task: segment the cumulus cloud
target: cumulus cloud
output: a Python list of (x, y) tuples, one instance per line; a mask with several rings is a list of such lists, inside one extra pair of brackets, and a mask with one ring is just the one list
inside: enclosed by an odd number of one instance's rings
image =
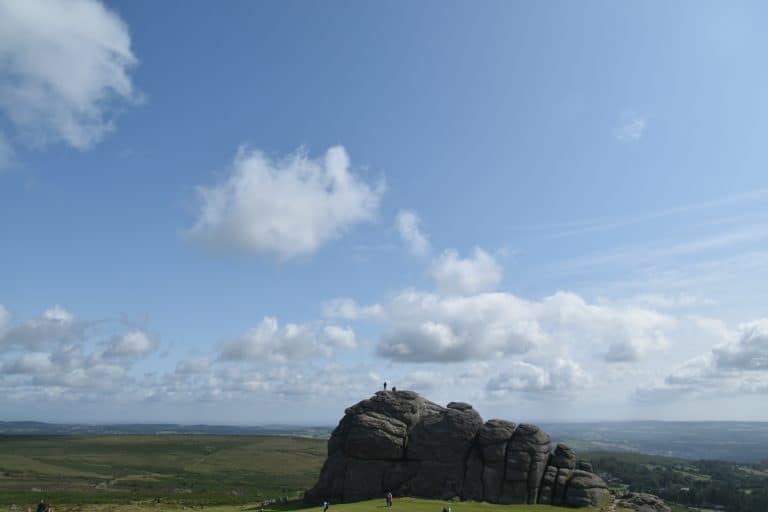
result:
[(106, 349), (104, 353), (104, 357), (111, 358), (123, 358), (138, 357), (146, 355), (153, 351), (157, 345), (145, 332), (138, 330), (132, 330), (127, 333), (113, 337)]
[(420, 218), (415, 212), (408, 210), (403, 210), (398, 213), (396, 222), (398, 231), (401, 237), (405, 242), (410, 252), (415, 255), (422, 257), (428, 255), (431, 249), (429, 241), (425, 235), (420, 231)]
[(145, 355), (155, 348), (155, 344), (143, 331), (133, 330), (112, 336), (105, 342), (100, 340), (108, 331), (118, 331), (123, 328), (107, 321), (92, 322), (80, 319), (63, 307), (57, 305), (46, 310), (39, 316), (12, 324), (6, 309), (0, 306), (0, 386), (0, 393), (8, 400), (64, 399), (69, 400), (103, 400), (107, 397), (133, 392), (142, 386), (130, 374), (141, 356)]
[(531, 304), (511, 294), (491, 293), (469, 296), (444, 296), (409, 289), (395, 297), (386, 307), (386, 317), (392, 328), (381, 337), (377, 347), (378, 354), (386, 358), (401, 361), (421, 362), (434, 361), (459, 361), (475, 359), (486, 359), (508, 355), (525, 353), (533, 347), (546, 341), (546, 335), (533, 317)]
[(434, 263), (430, 272), (439, 291), (445, 294), (454, 294), (465, 295), (494, 290), (500, 283), (503, 276), (503, 269), (492, 256), (477, 246), (471, 258), (461, 258), (455, 250), (446, 250)]
[(81, 339), (89, 325), (89, 323), (78, 320), (69, 312), (60, 306), (56, 305), (38, 317), (0, 331), (0, 350), (15, 347), (30, 350), (39, 350), (53, 345), (73, 342)]
[(687, 361), (665, 377), (659, 382), (638, 386), (635, 393), (635, 398), (641, 401), (682, 398), (691, 395), (742, 393), (768, 393), (768, 319), (761, 319), (740, 326), (734, 339), (716, 346), (711, 351), (693, 358)]
[(190, 238), (216, 250), (234, 249), (255, 253), (273, 253), (284, 259), (314, 252), (328, 241), (337, 238), (354, 225), (372, 220), (376, 216), (383, 189), (383, 184), (370, 185), (351, 171), (349, 158), (343, 146), (329, 148), (322, 159), (311, 159), (302, 151), (274, 161), (261, 152), (240, 147), (228, 177), (222, 182), (215, 185), (198, 187), (201, 209), (196, 223), (187, 233)]
[(719, 346), (713, 349), (713, 360), (717, 368), (726, 369), (764, 371), (768, 372), (768, 319), (762, 319), (754, 322), (742, 325), (739, 330), (741, 334), (736, 342)]
[(280, 329), (277, 319), (273, 317), (265, 317), (258, 326), (249, 330), (238, 338), (225, 344), (221, 353), (221, 358), (225, 360), (235, 360), (258, 361), (269, 359), (284, 360), (296, 358), (307, 358), (316, 354), (318, 348), (313, 330), (307, 325), (288, 324)]
[(675, 327), (676, 322), (673, 318), (647, 309), (627, 306), (617, 307), (589, 304), (576, 294), (560, 292), (539, 301), (526, 300), (509, 293), (497, 292), (463, 296), (449, 296), (409, 290), (400, 294), (384, 307), (384, 315), (391, 328), (379, 340), (377, 351), (380, 356), (393, 360), (416, 362), (438, 362), (493, 359), (518, 354), (524, 354), (554, 341), (602, 350), (617, 357), (605, 356), (610, 361), (624, 361), (641, 357), (649, 351), (663, 349), (667, 344), (667, 332)]
[(567, 393), (588, 387), (591, 383), (591, 378), (578, 363), (562, 358), (557, 358), (545, 366), (538, 365), (524, 361), (515, 361), (505, 370), (487, 382), (486, 391), (495, 398), (502, 398), (515, 393), (537, 393), (552, 392)]
[(224, 344), (220, 354), (220, 359), (224, 361), (240, 361), (261, 362), (270, 361), (285, 362), (291, 360), (304, 360), (314, 357), (329, 358), (335, 348), (354, 348), (357, 344), (354, 332), (350, 329), (336, 326), (327, 326), (323, 331), (323, 336), (318, 336), (315, 328), (308, 324), (297, 324), (289, 323), (281, 328), (277, 319), (273, 317), (265, 317), (258, 326), (249, 330), (238, 338)]
[(346, 327), (346, 328), (334, 325), (329, 325), (324, 328), (324, 332), (325, 338), (331, 346), (343, 348), (356, 348), (358, 344), (354, 331), (350, 328)]
[(114, 115), (119, 105), (136, 101), (137, 95), (128, 72), (138, 62), (132, 51), (128, 28), (120, 17), (95, 0), (34, 0), (24, 1), (0, 0), (0, 109), (12, 122), (22, 139), (35, 146), (60, 141), (80, 150), (89, 148), (114, 128)]
[(201, 375), (193, 375), (183, 372), (164, 376), (152, 385), (147, 395), (149, 400), (172, 402), (230, 401), (254, 398), (300, 400), (332, 397), (342, 403), (357, 400), (375, 386), (377, 388), (381, 381), (364, 367), (344, 366), (331, 362), (326, 362), (321, 366), (301, 361), (278, 363), (262, 366), (213, 366)]

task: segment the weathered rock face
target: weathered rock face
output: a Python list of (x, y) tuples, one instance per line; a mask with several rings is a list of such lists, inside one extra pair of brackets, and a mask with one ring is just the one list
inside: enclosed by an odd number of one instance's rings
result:
[(620, 496), (616, 499), (616, 504), (622, 507), (630, 510), (634, 510), (638, 512), (670, 512), (670, 507), (667, 506), (661, 498), (651, 494), (630, 492)]
[(347, 502), (380, 497), (388, 491), (400, 496), (406, 495), (430, 498), (458, 498), (508, 504), (519, 503), (539, 503), (575, 506), (595, 505), (608, 495), (605, 482), (589, 470), (586, 463), (577, 463), (575, 451), (559, 443), (552, 453), (549, 435), (534, 425), (514, 423), (495, 419), (485, 422), (469, 404), (451, 402), (444, 408), (410, 391), (381, 391), (349, 408), (328, 441), (328, 456), (316, 485), (305, 494), (305, 501), (315, 504), (322, 501)]

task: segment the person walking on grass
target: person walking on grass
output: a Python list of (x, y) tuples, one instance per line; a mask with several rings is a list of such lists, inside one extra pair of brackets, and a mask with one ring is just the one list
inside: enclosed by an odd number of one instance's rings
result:
[(329, 508), (329, 503), (327, 500), (323, 502), (323, 512), (327, 512)]

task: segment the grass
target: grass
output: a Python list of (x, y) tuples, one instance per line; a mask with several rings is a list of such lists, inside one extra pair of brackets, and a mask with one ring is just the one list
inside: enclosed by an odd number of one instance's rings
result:
[(296, 437), (147, 435), (143, 436), (58, 436), (0, 437), (0, 505), (34, 502), (42, 496), (58, 504), (110, 503), (128, 505), (162, 495), (169, 504), (188, 505), (236, 504), (281, 496), (295, 497), (315, 483), (325, 457), (325, 441)]
[[(204, 510), (208, 512), (320, 512), (320, 507), (305, 507), (298, 498), (315, 483), (325, 458), (326, 442), (318, 439), (274, 436), (157, 435), (127, 436), (0, 436), (0, 504), (19, 512), (35, 505), (42, 498), (54, 505), (56, 512), (172, 512)], [(497, 505), (479, 502), (452, 503), (434, 500), (397, 498), (392, 512), (440, 512), (448, 504), (454, 512), (543, 512), (568, 510), (545, 505)], [(387, 512), (383, 499), (347, 504), (332, 504), (330, 512)], [(280, 496), (291, 498), (290, 503), (262, 508), (258, 503)], [(155, 496), (163, 497), (159, 505), (152, 503)]]
[[(383, 499), (344, 504), (332, 504), (328, 512), (441, 512), (444, 506), (450, 506), (453, 512), (562, 512), (575, 509), (557, 507), (546, 505), (499, 505), (481, 502), (454, 502), (409, 498), (395, 499), (393, 509), (386, 509)], [(56, 512), (173, 512), (201, 510), (172, 504), (134, 503), (121, 505), (100, 505), (64, 506), (56, 508)], [(307, 507), (299, 501), (293, 501), (283, 505), (278, 505), (262, 508), (256, 504), (212, 506), (203, 508), (204, 512), (273, 512), (320, 512), (320, 507)], [(632, 512), (620, 509), (616, 512)]]

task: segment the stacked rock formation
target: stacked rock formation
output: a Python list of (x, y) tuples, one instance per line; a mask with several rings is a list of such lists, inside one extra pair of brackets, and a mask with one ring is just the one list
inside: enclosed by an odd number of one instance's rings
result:
[(305, 502), (349, 502), (380, 497), (389, 490), (396, 495), (448, 499), (458, 498), (506, 504), (539, 503), (572, 506), (596, 505), (608, 495), (606, 483), (591, 471), (589, 464), (577, 462), (574, 450), (559, 443), (552, 452), (550, 437), (537, 426), (493, 419), (485, 422), (470, 404), (451, 402), (444, 408), (410, 391), (382, 391), (348, 409), (328, 441), (328, 455), (316, 485), (305, 494)]

